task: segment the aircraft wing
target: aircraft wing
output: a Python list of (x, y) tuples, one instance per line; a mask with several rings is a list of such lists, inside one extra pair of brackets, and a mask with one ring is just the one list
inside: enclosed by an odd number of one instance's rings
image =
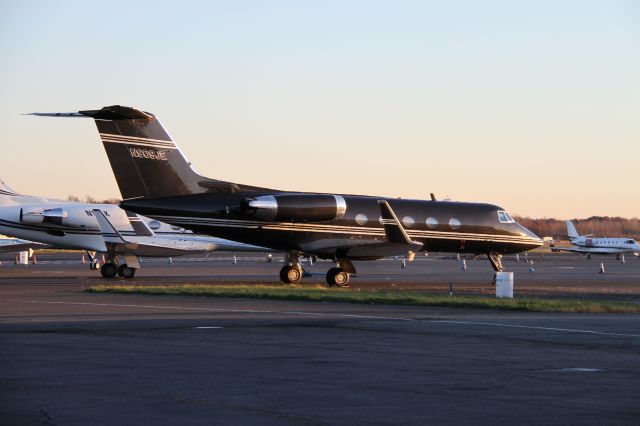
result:
[(630, 250), (625, 250), (616, 248), (594, 247), (589, 247), (573, 246), (571, 247), (556, 247), (552, 248), (553, 252), (563, 251), (581, 253), (588, 254), (586, 253), (597, 254), (617, 254), (622, 253), (633, 252)]
[(176, 241), (183, 245), (189, 244), (189, 242), (200, 244), (210, 244), (215, 247), (211, 250), (248, 252), (258, 252), (271, 253), (280, 251), (269, 248), (218, 238), (205, 235), (195, 234), (186, 234), (165, 235), (161, 237), (163, 240), (172, 241)]
[(407, 255), (411, 260), (416, 252), (422, 248), (423, 243), (411, 240), (405, 230), (387, 201), (383, 200), (378, 201), (381, 212), (381, 220), (385, 233), (385, 241), (378, 243), (374, 243), (352, 246), (346, 249), (346, 253), (348, 257), (381, 257), (399, 255)]
[(46, 248), (50, 248), (52, 246), (44, 244), (25, 240), (10, 238), (2, 238), (0, 241), (0, 253), (13, 253), (23, 251), (33, 250)]
[(180, 239), (158, 236), (151, 231), (136, 215), (130, 214), (129, 218), (136, 233), (134, 236), (123, 237), (99, 209), (93, 209), (94, 213), (99, 225), (102, 236), (108, 249), (113, 253), (146, 257), (166, 257), (211, 251), (217, 249), (216, 245), (209, 241), (200, 241), (189, 239)]

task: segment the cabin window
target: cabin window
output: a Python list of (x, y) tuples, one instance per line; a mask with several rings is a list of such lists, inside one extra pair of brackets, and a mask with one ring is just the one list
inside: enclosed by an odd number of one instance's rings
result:
[(432, 217), (430, 217), (426, 219), (426, 225), (430, 228), (435, 228), (438, 226), (438, 222), (436, 218)]
[(453, 229), (458, 229), (461, 227), (461, 223), (459, 219), (455, 218), (451, 218), (449, 221), (449, 226)]
[(499, 222), (504, 223), (515, 223), (515, 220), (505, 211), (497, 211)]
[(409, 227), (413, 226), (415, 224), (415, 220), (412, 217), (408, 216), (404, 216), (402, 220), (402, 224), (403, 222), (404, 226)]
[(355, 222), (359, 225), (366, 225), (368, 221), (368, 219), (366, 215), (360, 213), (355, 216)]
[(148, 223), (148, 227), (153, 230), (156, 230), (160, 228), (160, 222), (153, 220)]

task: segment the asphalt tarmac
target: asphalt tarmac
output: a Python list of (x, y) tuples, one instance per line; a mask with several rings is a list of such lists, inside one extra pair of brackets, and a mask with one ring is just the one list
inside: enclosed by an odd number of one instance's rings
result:
[[(528, 314), (473, 310), (163, 296), (92, 294), (81, 291), (89, 285), (105, 282), (79, 262), (77, 254), (41, 256), (37, 265), (15, 265), (0, 257), (0, 423), (12, 425), (233, 424), (463, 424), (639, 424), (640, 418), (640, 315)], [(606, 274), (597, 274), (600, 258), (552, 257), (535, 260), (533, 273), (528, 263), (511, 261), (505, 265), (516, 272), (516, 295), (529, 291), (573, 297), (602, 297), (639, 301), (640, 262), (627, 258), (626, 264), (605, 257)], [(359, 276), (352, 281), (354, 287), (399, 288), (442, 292), (452, 281), (456, 291), (490, 291), (491, 271), (485, 261), (467, 259), (467, 270), (460, 270), (460, 262), (432, 255), (402, 267), (400, 258), (360, 264)], [(281, 264), (255, 255), (236, 255), (236, 264), (228, 254), (204, 258), (145, 261), (135, 283), (142, 284), (184, 282), (230, 283), (272, 283)], [(328, 262), (319, 262), (304, 268), (313, 274), (306, 282), (321, 284)]]

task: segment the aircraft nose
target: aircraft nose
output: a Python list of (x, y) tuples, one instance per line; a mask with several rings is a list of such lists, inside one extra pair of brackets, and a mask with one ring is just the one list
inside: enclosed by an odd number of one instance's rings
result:
[(517, 224), (520, 229), (520, 232), (522, 236), (528, 237), (531, 241), (532, 244), (537, 244), (537, 246), (541, 246), (543, 243), (542, 239), (533, 232), (527, 228), (519, 224)]

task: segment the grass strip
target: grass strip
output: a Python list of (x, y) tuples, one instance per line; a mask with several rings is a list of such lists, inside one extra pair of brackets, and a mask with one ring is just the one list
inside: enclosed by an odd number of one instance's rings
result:
[(564, 299), (546, 299), (531, 297), (508, 299), (501, 299), (491, 296), (477, 295), (452, 296), (426, 293), (402, 291), (348, 289), (338, 289), (319, 286), (265, 285), (205, 285), (183, 284), (181, 285), (145, 286), (119, 285), (102, 285), (91, 287), (87, 291), (97, 293), (115, 293), (153, 295), (177, 295), (207, 297), (242, 298), (332, 302), (391, 305), (445, 307), (503, 310), (528, 312), (581, 313), (640, 313), (640, 305), (632, 303), (596, 300)]

